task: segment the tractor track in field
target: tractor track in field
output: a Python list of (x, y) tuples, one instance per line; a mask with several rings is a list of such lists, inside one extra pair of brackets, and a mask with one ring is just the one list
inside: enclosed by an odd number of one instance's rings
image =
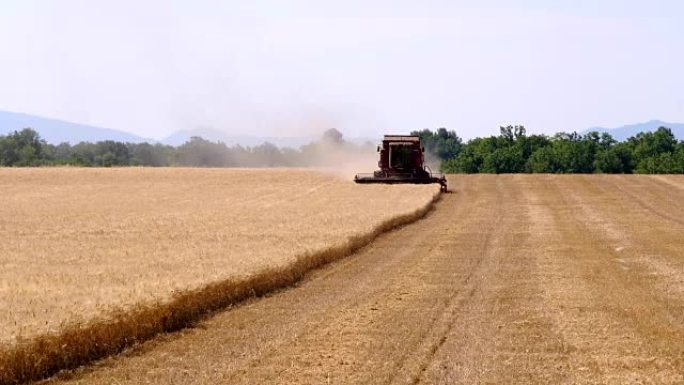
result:
[(201, 323), (198, 327), (157, 338), (123, 354), (49, 380), (50, 384), (128, 384), (151, 383), (186, 384), (359, 384), (583, 383), (684, 383), (684, 300), (680, 295), (684, 282), (684, 242), (680, 226), (661, 214), (674, 217), (683, 211), (684, 189), (666, 189), (666, 181), (604, 176), (573, 176), (453, 176), (448, 183), (454, 192), (444, 196), (424, 219), (381, 236), (355, 254), (312, 273), (294, 287), (248, 301)]
[[(495, 235), (493, 231), (497, 226), (501, 220), (501, 216), (497, 216), (493, 226), (489, 228), (481, 245), (482, 255), (473, 268), (468, 274), (464, 281), (463, 288), (446, 294), (447, 301), (444, 312), (442, 313), (440, 322), (432, 323), (431, 331), (435, 330), (434, 337), (429, 339), (427, 337), (423, 338), (421, 342), (427, 342), (429, 345), (427, 354), (425, 354), (419, 365), (418, 370), (412, 374), (413, 379), (410, 384), (416, 385), (424, 381), (423, 375), (433, 360), (439, 350), (446, 342), (449, 334), (454, 328), (460, 319), (459, 313), (475, 296), (478, 286), (482, 284), (480, 280), (487, 259), (487, 253), (491, 246), (493, 238)], [(503, 191), (498, 187), (495, 203), (495, 208), (501, 208), (503, 197)], [(392, 378), (396, 378), (401, 373), (404, 366), (405, 358), (399, 369)]]
[[(640, 195), (621, 185), (625, 180), (623, 177), (619, 182), (614, 180), (610, 180), (610, 184), (612, 188), (616, 189), (627, 196), (631, 202), (635, 202), (640, 206), (654, 214), (659, 216), (680, 226), (684, 226), (684, 219), (672, 215), (658, 208), (654, 203), (667, 203), (670, 208), (674, 208), (674, 202), (667, 196), (657, 196), (655, 202), (650, 202), (646, 200)], [(643, 184), (639, 187), (642, 187), (642, 193), (649, 193), (652, 195), (657, 195), (654, 191), (662, 189), (661, 182), (656, 179), (649, 178), (650, 183), (646, 183), (647, 188), (643, 188)], [(634, 177), (628, 179), (633, 179)]]

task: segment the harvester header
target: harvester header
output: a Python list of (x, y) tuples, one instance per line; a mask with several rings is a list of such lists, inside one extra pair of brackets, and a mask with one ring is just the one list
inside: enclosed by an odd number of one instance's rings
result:
[(381, 145), (377, 148), (380, 158), (378, 164), (379, 169), (371, 174), (356, 174), (354, 181), (357, 183), (381, 183), (388, 184), (407, 183), (420, 184), (439, 183), (442, 191), (447, 192), (447, 182), (445, 176), (441, 173), (433, 173), (428, 166), (424, 164), (424, 149), (421, 144), (420, 137), (411, 135), (385, 135)]

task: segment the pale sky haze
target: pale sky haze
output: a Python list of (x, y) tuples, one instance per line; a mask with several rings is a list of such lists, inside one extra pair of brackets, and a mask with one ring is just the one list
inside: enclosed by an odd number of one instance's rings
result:
[(311, 135), (333, 126), (353, 137), (374, 137), (386, 132), (407, 132), (414, 129), (448, 127), (466, 138), (497, 133), (499, 124), (524, 124), (532, 132), (574, 131), (594, 126), (615, 126), (655, 119), (684, 122), (684, 2), (671, 0), (537, 1), (532, 0), (440, 1), (186, 1), (0, 0), (0, 110), (22, 112), (129, 131), (145, 137), (160, 138), (179, 130), (210, 126), (233, 135), (278, 136)]

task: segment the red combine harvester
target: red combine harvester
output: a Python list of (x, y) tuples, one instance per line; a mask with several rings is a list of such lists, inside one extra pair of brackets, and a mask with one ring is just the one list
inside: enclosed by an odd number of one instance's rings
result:
[(443, 192), (447, 192), (447, 181), (445, 177), (442, 173), (433, 173), (428, 166), (424, 165), (424, 149), (421, 145), (419, 136), (391, 135), (385, 135), (382, 143), (382, 147), (378, 146), (378, 151), (380, 154), (380, 159), (378, 165), (380, 169), (371, 174), (357, 174), (353, 180), (357, 183), (381, 183), (388, 184), (407, 183), (420, 184), (439, 183)]

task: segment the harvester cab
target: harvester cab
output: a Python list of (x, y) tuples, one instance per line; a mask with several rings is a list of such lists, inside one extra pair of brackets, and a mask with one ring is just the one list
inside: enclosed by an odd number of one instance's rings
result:
[(447, 192), (447, 182), (445, 176), (441, 173), (433, 173), (428, 166), (424, 165), (424, 148), (421, 146), (420, 137), (416, 136), (398, 135), (385, 135), (381, 145), (377, 149), (379, 153), (380, 157), (378, 164), (379, 169), (371, 174), (356, 174), (354, 181), (357, 183), (381, 183), (388, 184), (407, 183), (420, 184), (439, 183), (442, 192)]

